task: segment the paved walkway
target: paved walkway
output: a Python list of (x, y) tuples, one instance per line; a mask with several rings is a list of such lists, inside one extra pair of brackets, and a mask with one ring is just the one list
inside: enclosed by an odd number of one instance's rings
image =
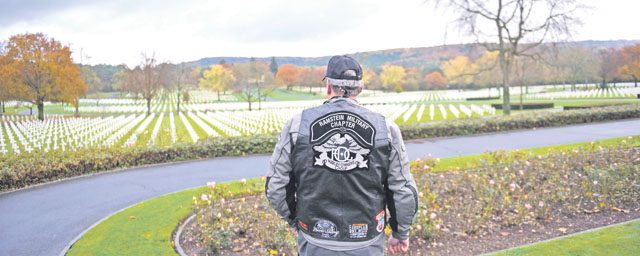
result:
[[(114, 212), (144, 200), (188, 188), (205, 185), (207, 181), (214, 180), (218, 182), (265, 175), (269, 156), (265, 155), (254, 155), (241, 157), (220, 158), (138, 168), (67, 180), (0, 195), (0, 255), (58, 255), (68, 243), (84, 230), (96, 222)], [(407, 149), (412, 159), (430, 154), (435, 157), (445, 157), (481, 153), (488, 150), (526, 148), (635, 135), (640, 135), (640, 119), (555, 128), (519, 131), (473, 136), (411, 141), (407, 143)]]

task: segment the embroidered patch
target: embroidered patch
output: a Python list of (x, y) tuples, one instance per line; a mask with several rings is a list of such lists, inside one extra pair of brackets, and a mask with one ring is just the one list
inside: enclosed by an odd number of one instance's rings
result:
[(336, 134), (323, 144), (313, 147), (315, 154), (315, 160), (314, 165), (321, 166), (325, 166), (331, 169), (339, 171), (347, 171), (359, 168), (363, 169), (368, 168), (368, 157), (370, 150), (362, 147), (348, 134), (340, 135), (342, 134)]
[(300, 220), (298, 220), (298, 225), (302, 230), (307, 231), (308, 231), (308, 226), (307, 224)]
[(375, 216), (375, 220), (377, 225), (376, 227), (376, 231), (380, 233), (381, 232), (384, 230), (385, 222), (385, 211), (383, 210)]
[(352, 113), (346, 112), (338, 112), (326, 115), (314, 121), (311, 126), (311, 135), (310, 139), (313, 146), (315, 160), (313, 165), (320, 166), (324, 166), (330, 169), (341, 171), (349, 171), (357, 168), (362, 169), (368, 169), (369, 154), (373, 146), (376, 131), (369, 122)]
[(376, 131), (370, 123), (357, 115), (349, 112), (335, 112), (324, 116), (314, 121), (311, 125), (311, 143), (314, 144), (325, 139), (333, 134), (337, 132), (349, 132), (356, 136), (359, 140), (367, 146), (372, 147)]
[(335, 238), (338, 236), (339, 232), (336, 226), (333, 222), (326, 220), (320, 220), (315, 223), (315, 224), (313, 228), (313, 232), (318, 233), (321, 237), (328, 238)]
[(368, 224), (351, 224), (349, 227), (349, 238), (354, 239), (360, 238), (364, 238), (367, 236), (368, 228)]

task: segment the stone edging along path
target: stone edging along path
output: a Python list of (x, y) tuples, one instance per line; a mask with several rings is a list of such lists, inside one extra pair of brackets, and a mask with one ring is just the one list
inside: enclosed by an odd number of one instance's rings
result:
[(173, 236), (174, 248), (177, 253), (182, 256), (187, 256), (182, 247), (180, 243), (180, 239), (186, 226), (187, 227), (196, 216), (196, 214), (192, 214), (181, 223), (173, 233)]

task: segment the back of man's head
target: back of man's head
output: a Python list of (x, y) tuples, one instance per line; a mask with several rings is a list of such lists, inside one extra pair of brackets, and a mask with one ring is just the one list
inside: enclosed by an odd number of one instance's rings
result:
[(359, 63), (354, 59), (345, 55), (340, 56), (333, 56), (328, 62), (326, 74), (324, 80), (327, 81), (328, 86), (331, 86), (334, 92), (343, 92), (341, 95), (345, 97), (356, 96), (363, 90), (362, 75), (362, 69)]

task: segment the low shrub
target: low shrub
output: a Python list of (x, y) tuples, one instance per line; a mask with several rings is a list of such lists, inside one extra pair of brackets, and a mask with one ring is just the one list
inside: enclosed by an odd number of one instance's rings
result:
[[(208, 138), (192, 144), (177, 144), (167, 147), (98, 148), (82, 149), (75, 151), (57, 151), (24, 153), (17, 155), (0, 155), (0, 191), (22, 188), (31, 185), (102, 171), (152, 164), (194, 159), (199, 159), (226, 156), (237, 156), (249, 154), (271, 153), (277, 140), (277, 134), (246, 137)], [(507, 116), (496, 116), (485, 118), (477, 118), (412, 124), (401, 126), (402, 134), (405, 139), (416, 139), (476, 134), (509, 130), (548, 127), (613, 120), (632, 118), (640, 118), (640, 104), (628, 104), (601, 108), (567, 111), (554, 113), (548, 112), (536, 112)]]
[[(525, 103), (519, 104), (521, 103), (517, 103), (515, 104), (511, 104), (511, 109), (515, 110), (518, 109), (530, 110), (535, 109), (541, 109), (552, 108), (554, 107), (554, 103)], [(497, 109), (503, 109), (503, 105), (501, 104), (491, 104), (491, 106)]]
[(587, 105), (569, 106), (563, 106), (563, 110), (569, 110), (584, 109), (597, 108), (613, 106), (620, 105), (622, 104), (594, 104), (592, 105)]
[(91, 148), (93, 149), (81, 149), (72, 152), (66, 151), (33, 152), (26, 158), (25, 154), (0, 156), (0, 190), (9, 190), (60, 179), (104, 171), (150, 164), (170, 162), (185, 160), (210, 158), (224, 156), (237, 156), (251, 154), (265, 153), (273, 150), (277, 136), (256, 136), (254, 137), (243, 137), (209, 138), (193, 144), (176, 144), (171, 147)]
[(562, 126), (567, 125), (615, 120), (633, 118), (640, 118), (640, 104), (625, 104), (625, 105), (605, 107), (596, 109), (588, 109), (557, 112), (534, 112), (505, 116), (496, 116), (485, 118), (463, 119), (454, 120), (443, 122), (436, 122), (420, 123), (409, 125), (401, 126), (402, 134), (405, 139), (413, 139), (467, 135), (512, 130)]
[(495, 96), (493, 97), (476, 97), (466, 98), (467, 101), (481, 101), (492, 100), (496, 100), (500, 99), (500, 96)]
[[(426, 159), (412, 163), (411, 169), (418, 185), (420, 206), (412, 232), (413, 244), (433, 243), (441, 239), (449, 239), (453, 236), (480, 237), (489, 233), (495, 233), (506, 227), (520, 226), (535, 223), (545, 223), (578, 215), (610, 210), (615, 211), (637, 208), (640, 204), (637, 199), (640, 195), (640, 148), (616, 147), (601, 147), (595, 143), (578, 149), (557, 152), (543, 156), (517, 151), (507, 152), (499, 151), (488, 154), (479, 168), (441, 173), (431, 173), (431, 169), (438, 164), (438, 159)], [(295, 254), (295, 235), (269, 206), (264, 195), (235, 197), (225, 192), (226, 188), (211, 188), (210, 192), (194, 198), (194, 210), (197, 215), (198, 224), (194, 232), (197, 243), (204, 247), (207, 255), (226, 255), (225, 252), (249, 252), (254, 255)]]

